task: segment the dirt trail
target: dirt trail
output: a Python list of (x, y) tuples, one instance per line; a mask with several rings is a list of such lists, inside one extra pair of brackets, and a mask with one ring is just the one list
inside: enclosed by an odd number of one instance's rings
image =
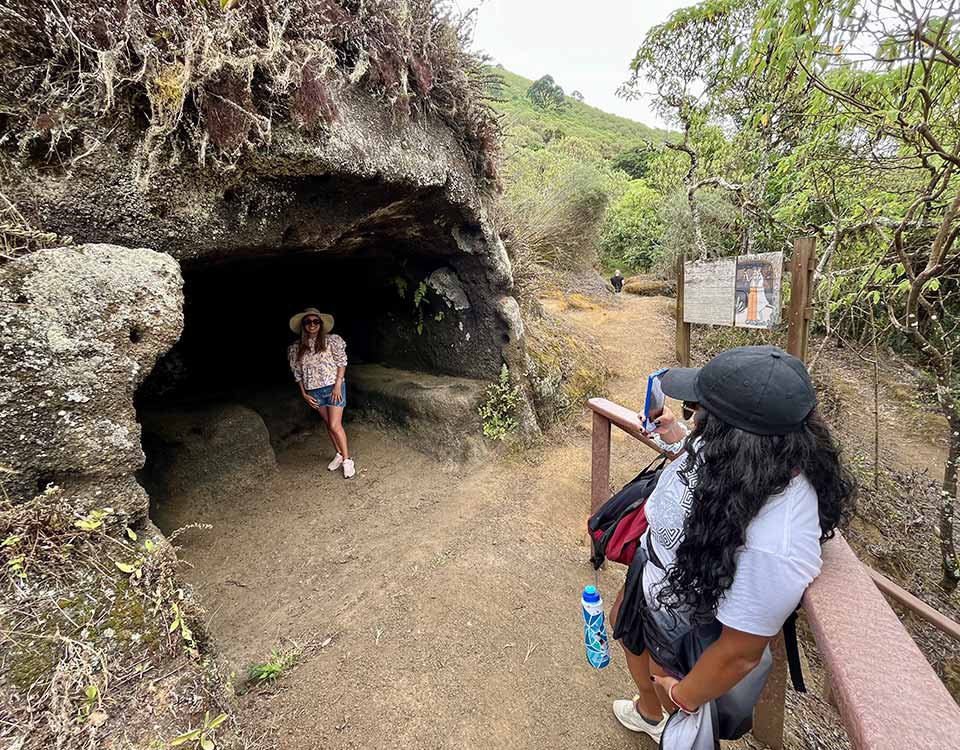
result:
[[(301, 662), (272, 688), (252, 690), (243, 697), (245, 720), (254, 735), (269, 732), (263, 744), (289, 750), (308, 748), (539, 748), (544, 747), (637, 748), (637, 740), (614, 722), (609, 701), (632, 692), (621, 656), (599, 673), (584, 661), (578, 606), (579, 590), (592, 579), (582, 527), (589, 507), (589, 420), (561, 436), (552, 438), (533, 461), (504, 455), (471, 470), (442, 464), (414, 450), (397, 436), (353, 425), (351, 439), (361, 473), (352, 483), (325, 470), (329, 449), (317, 433), (279, 453), (280, 479), (268, 496), (221, 499), (175, 510), (175, 523), (212, 522), (213, 531), (189, 531), (179, 538), (182, 558), (192, 565), (186, 572), (209, 612), (209, 628), (225, 658), (240, 677), (247, 664), (264, 659), (276, 643), (288, 638), (309, 646)], [(602, 342), (618, 375), (611, 384), (611, 395), (623, 403), (639, 403), (643, 376), (672, 355), (668, 300), (630, 297), (614, 308), (566, 312), (567, 321)], [(616, 437), (613, 464), (614, 480), (623, 480), (648, 458), (636, 442)], [(612, 570), (601, 575), (602, 592), (612, 599), (622, 574)]]

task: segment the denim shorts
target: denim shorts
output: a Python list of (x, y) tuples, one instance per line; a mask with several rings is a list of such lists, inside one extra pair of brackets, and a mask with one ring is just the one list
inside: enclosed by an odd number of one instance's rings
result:
[(333, 406), (341, 408), (346, 407), (346, 385), (345, 380), (341, 386), (341, 399), (338, 403), (334, 403), (333, 398), (333, 384), (319, 388), (307, 391), (309, 395), (315, 399), (319, 406)]

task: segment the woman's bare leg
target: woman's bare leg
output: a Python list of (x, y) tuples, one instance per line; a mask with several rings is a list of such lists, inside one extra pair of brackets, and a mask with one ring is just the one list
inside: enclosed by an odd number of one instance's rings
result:
[[(659, 684), (654, 684), (656, 693), (664, 710), (670, 714), (674, 713), (677, 709), (667, 693)], [(651, 659), (648, 659), (648, 666), (650, 673), (659, 676), (668, 676), (664, 669)]]
[(328, 424), (332, 436), (335, 440), (341, 454), (345, 460), (349, 458), (349, 452), (347, 436), (342, 424), (343, 407), (327, 406), (329, 423)]
[[(636, 684), (638, 691), (638, 697), (636, 701), (636, 709), (643, 717), (653, 721), (660, 721), (662, 717), (662, 703), (651, 679), (649, 654), (646, 650), (639, 655), (633, 653), (621, 642), (626, 659), (628, 668)], [(623, 597), (622, 587), (615, 600), (610, 614), (611, 628), (615, 629), (616, 623)]]
[(329, 411), (331, 407), (325, 406), (321, 406), (317, 409), (322, 418), (329, 437), (336, 451), (342, 455), (335, 433), (331, 428)]

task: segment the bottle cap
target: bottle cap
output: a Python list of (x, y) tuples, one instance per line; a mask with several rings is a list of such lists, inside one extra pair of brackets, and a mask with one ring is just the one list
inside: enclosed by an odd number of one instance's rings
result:
[(588, 603), (595, 603), (599, 602), (601, 598), (595, 586), (589, 585), (584, 588), (583, 595), (583, 600)]

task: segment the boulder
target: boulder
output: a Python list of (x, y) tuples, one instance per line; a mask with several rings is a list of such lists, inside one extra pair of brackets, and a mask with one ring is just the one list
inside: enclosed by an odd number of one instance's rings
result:
[(401, 428), (413, 438), (412, 442), (417, 448), (440, 458), (462, 460), (481, 455), (484, 451), (481, 423), (477, 409), (484, 398), (488, 385), (486, 381), (428, 374), (376, 365), (361, 365), (350, 368), (348, 380), (348, 400), (354, 413), (363, 419)]
[(7, 495), (16, 503), (30, 499), (50, 483), (97, 498), (114, 507), (125, 505), (131, 516), (144, 517), (147, 509), (146, 497), (131, 477), (145, 462), (133, 402), (136, 389), (161, 354), (176, 341), (182, 330), (182, 282), (178, 264), (169, 256), (151, 250), (93, 244), (74, 247), (40, 250), (0, 266), (0, 470)]
[[(377, 273), (409, 276), (405, 300), (393, 299), (400, 312), (389, 317), (385, 300), (362, 294), (357, 298), (373, 299), (377, 315), (370, 328), (385, 331), (376, 344), (380, 350), (370, 361), (386, 361), (397, 366), (473, 378), (495, 379), (503, 362), (522, 370), (522, 337), (503, 298), (512, 294), (512, 272), (508, 257), (489, 216), (488, 200), (459, 141), (444, 123), (428, 116), (398, 123), (387, 109), (364, 92), (345, 87), (338, 95), (338, 124), (327, 133), (307, 133), (288, 123), (277, 123), (269, 148), (253, 150), (228, 172), (183, 161), (174, 170), (157, 163), (151, 171), (144, 164), (137, 133), (123, 125), (97, 132), (97, 157), (78, 160), (68, 173), (18, 163), (5, 182), (3, 194), (19, 206), (29, 206), (33, 225), (82, 241), (146, 244), (179, 260), (190, 296), (191, 278), (223, 276), (220, 288), (226, 291), (244, 263), (257, 265), (270, 275), (270, 265), (304, 261), (304, 275), (320, 275), (321, 264), (355, 263), (353, 274), (366, 280)], [(296, 290), (287, 289), (284, 305), (295, 305)], [(421, 282), (428, 285), (430, 294), (413, 297)], [(289, 265), (275, 272), (294, 275)], [(281, 306), (280, 318), (295, 311)]]
[(163, 532), (170, 533), (173, 529), (165, 521), (164, 506), (167, 501), (175, 500), (177, 504), (190, 506), (190, 511), (202, 514), (206, 498), (243, 497), (263, 489), (277, 474), (276, 459), (264, 421), (257, 412), (245, 406), (229, 403), (217, 404), (186, 410), (142, 413), (143, 442), (148, 451), (148, 460), (139, 477), (154, 503), (154, 517)]

